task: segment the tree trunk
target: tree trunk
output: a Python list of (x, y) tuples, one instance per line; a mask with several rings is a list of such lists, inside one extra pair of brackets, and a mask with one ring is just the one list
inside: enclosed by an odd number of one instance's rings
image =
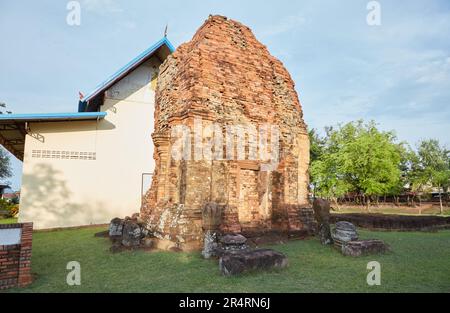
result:
[(367, 212), (371, 213), (370, 212), (370, 196), (367, 196), (366, 200)]
[(422, 202), (421, 195), (420, 191), (418, 195), (419, 205), (419, 215), (423, 214), (422, 213)]
[(340, 206), (339, 205), (338, 198), (334, 198), (336, 206), (338, 213), (340, 210)]
[(446, 187), (442, 190), (444, 190), (445, 208), (446, 206), (448, 209), (449, 204), (448, 206), (449, 196), (448, 191), (448, 187)]
[(441, 186), (439, 184), (439, 195), (440, 209), (440, 213), (442, 216), (443, 212), (443, 208), (442, 197)]

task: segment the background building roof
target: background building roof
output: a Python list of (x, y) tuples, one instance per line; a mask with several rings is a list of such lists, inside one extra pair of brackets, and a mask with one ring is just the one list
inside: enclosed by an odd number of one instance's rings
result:
[(79, 107), (79, 111), (84, 111), (92, 100), (94, 100), (97, 96), (101, 96), (104, 92), (131, 72), (149, 59), (153, 56), (156, 55), (162, 62), (166, 59), (168, 55), (175, 51), (175, 49), (168, 39), (164, 37), (153, 45), (137, 56), (117, 71), (102, 83), (94, 90), (90, 93), (81, 99)]
[(20, 160), (23, 160), (25, 141), (25, 137), (27, 133), (27, 122), (55, 122), (74, 121), (93, 120), (102, 119), (106, 116), (107, 112), (78, 112), (76, 113), (50, 113), (28, 114), (12, 114), (0, 115), (0, 144)]

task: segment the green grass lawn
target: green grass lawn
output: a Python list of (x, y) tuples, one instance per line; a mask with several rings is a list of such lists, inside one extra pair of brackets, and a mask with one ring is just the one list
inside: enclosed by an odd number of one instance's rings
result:
[(17, 223), (17, 218), (0, 218), (0, 224), (12, 224)]
[[(324, 247), (315, 239), (292, 241), (284, 245), (275, 245), (270, 247), (286, 254), (291, 265), (285, 270), (250, 274), (239, 277), (224, 277), (220, 275), (217, 260), (203, 260), (198, 253), (148, 252), (140, 251), (112, 254), (108, 251), (110, 244), (107, 238), (94, 238), (93, 234), (105, 228), (88, 228), (84, 229), (49, 232), (35, 232), (33, 242), (32, 270), (35, 275), (35, 281), (29, 288), (11, 291), (36, 292), (226, 292), (450, 292), (450, 230), (434, 233), (377, 232), (359, 231), (362, 238), (381, 238), (391, 245), (393, 252), (383, 255), (358, 258), (345, 257), (332, 247)], [(81, 286), (70, 287), (66, 283), (66, 264), (70, 261), (80, 261), (82, 279)], [(369, 287), (366, 282), (367, 263), (374, 260), (381, 263), (381, 286)]]

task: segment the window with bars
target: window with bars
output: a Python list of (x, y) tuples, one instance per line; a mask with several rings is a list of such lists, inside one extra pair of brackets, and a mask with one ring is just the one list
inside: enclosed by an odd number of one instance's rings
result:
[(51, 159), (74, 160), (96, 160), (96, 152), (78, 151), (71, 151), (51, 150), (32, 150), (32, 158)]

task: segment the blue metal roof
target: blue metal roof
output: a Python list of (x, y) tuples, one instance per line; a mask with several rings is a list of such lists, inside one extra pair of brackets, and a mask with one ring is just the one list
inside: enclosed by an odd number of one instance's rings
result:
[(24, 122), (31, 121), (35, 122), (40, 121), (59, 121), (82, 120), (89, 120), (102, 119), (108, 114), (105, 112), (79, 112), (75, 113), (49, 113), (27, 114), (0, 114), (0, 123), (4, 122), (15, 121), (20, 121)]
[(163, 46), (166, 45), (171, 53), (175, 51), (174, 47), (166, 37), (164, 37), (156, 43), (140, 54), (124, 66), (102, 83), (93, 91), (84, 97), (81, 101), (86, 103), (99, 94), (105, 91), (114, 84), (122, 78), (132, 69), (136, 67), (153, 55), (157, 50)]

